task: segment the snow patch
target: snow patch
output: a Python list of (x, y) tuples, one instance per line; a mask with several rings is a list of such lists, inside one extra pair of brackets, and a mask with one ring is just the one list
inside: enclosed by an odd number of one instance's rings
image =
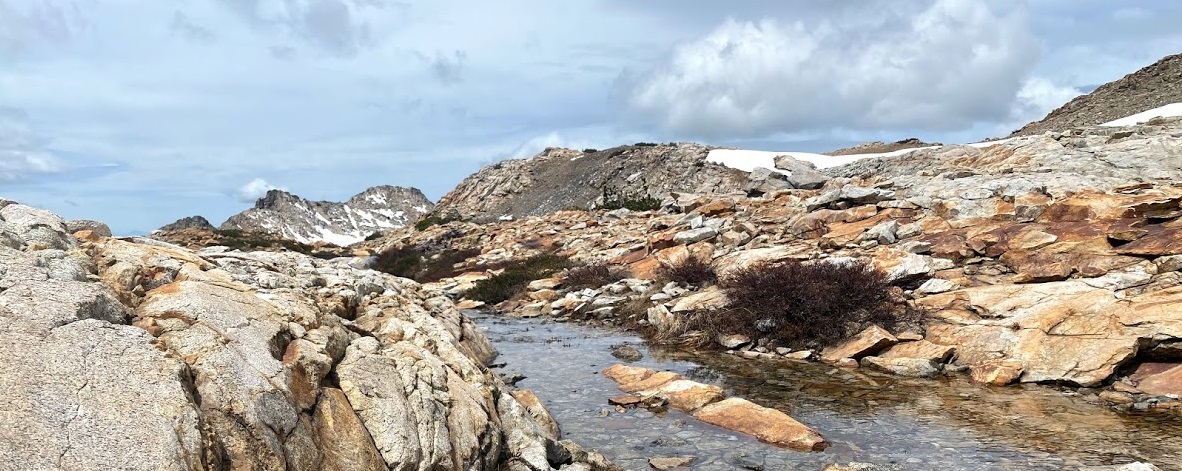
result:
[(1182, 103), (1174, 103), (1122, 118), (1099, 125), (1109, 127), (1132, 126), (1159, 117), (1173, 117), (1182, 116)]
[(354, 235), (341, 234), (330, 231), (326, 228), (319, 228), (319, 237), (315, 237), (316, 239), (343, 247), (362, 241), (365, 238)]
[(786, 155), (799, 160), (811, 163), (819, 169), (824, 169), (848, 164), (862, 159), (880, 157), (890, 157), (907, 154), (918, 150), (936, 148), (928, 147), (906, 149), (885, 153), (876, 153), (834, 156), (803, 152), (784, 152), (720, 149), (711, 150), (706, 158), (708, 162), (718, 163), (728, 167), (750, 172), (759, 167), (775, 170), (775, 157)]
[(375, 193), (367, 196), (366, 199), (371, 202), (378, 205), (386, 205), (387, 201), (384, 195)]

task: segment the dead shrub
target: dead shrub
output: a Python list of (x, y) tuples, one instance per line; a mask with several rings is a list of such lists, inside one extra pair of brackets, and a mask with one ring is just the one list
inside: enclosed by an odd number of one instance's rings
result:
[(889, 328), (914, 314), (903, 301), (897, 298), (886, 275), (864, 263), (839, 264), (822, 262), (812, 263), (790, 260), (758, 264), (735, 272), (720, 280), (720, 286), (728, 293), (728, 305), (720, 311), (695, 313), (689, 320), (689, 329), (702, 331), (712, 338), (719, 334), (739, 333), (755, 338), (769, 338), (797, 348), (821, 348), (838, 343), (874, 323)]
[(567, 287), (575, 289), (598, 288), (610, 284), (628, 277), (630, 273), (623, 268), (599, 261), (578, 265), (566, 271), (562, 278), (563, 282)]
[(709, 262), (695, 256), (691, 256), (671, 265), (662, 265), (656, 272), (657, 278), (665, 282), (674, 282), (687, 285), (702, 286), (715, 283), (718, 278), (714, 269)]

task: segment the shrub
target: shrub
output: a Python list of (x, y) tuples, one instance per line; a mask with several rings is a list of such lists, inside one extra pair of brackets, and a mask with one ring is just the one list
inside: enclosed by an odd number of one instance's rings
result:
[(576, 289), (597, 288), (616, 282), (629, 276), (628, 270), (603, 262), (592, 262), (573, 267), (564, 274), (563, 281), (566, 286)]
[(450, 222), (463, 220), (456, 214), (453, 213), (441, 216), (436, 214), (431, 214), (418, 221), (414, 226), (419, 232), (433, 226), (446, 224)]
[(405, 278), (413, 278), (423, 263), (424, 259), (422, 251), (411, 247), (406, 247), (402, 248), (395, 248), (389, 249), (378, 254), (372, 268), (378, 271)]
[(542, 254), (508, 264), (503, 272), (486, 279), (478, 281), (472, 288), (464, 293), (464, 297), (490, 304), (496, 304), (510, 299), (523, 292), (527, 284), (535, 280), (551, 276), (563, 269), (570, 267), (570, 260), (566, 257), (550, 254)]
[(412, 279), (422, 283), (428, 283), (437, 281), (444, 278), (453, 277), (460, 274), (460, 270), (456, 270), (455, 265), (480, 255), (481, 249), (466, 249), (462, 250), (446, 250), (426, 258), (422, 266)]
[(230, 248), (242, 250), (267, 249), (284, 249), (290, 251), (323, 258), (331, 258), (337, 256), (329, 251), (319, 250), (309, 245), (276, 236), (271, 234), (246, 231), (234, 229), (217, 229), (213, 231), (218, 237), (217, 243)]
[(655, 147), (659, 145), (660, 144), (648, 142), (638, 142), (634, 144), (634, 146), (639, 147)]
[(610, 186), (606, 186), (602, 188), (603, 203), (600, 207), (601, 209), (612, 210), (624, 208), (633, 211), (647, 211), (660, 209), (661, 205), (660, 200), (646, 194), (630, 193), (625, 193), (615, 187)]
[(455, 265), (480, 254), (480, 249), (444, 250), (429, 254), (417, 248), (399, 248), (385, 251), (379, 254), (374, 265), (375, 270), (410, 279), (423, 283), (433, 282), (441, 279), (458, 275)]
[(728, 306), (721, 311), (696, 313), (691, 319), (689, 328), (704, 331), (710, 339), (719, 334), (742, 333), (754, 338), (767, 337), (798, 348), (822, 348), (839, 342), (872, 324), (890, 327), (912, 312), (892, 294), (892, 287), (885, 274), (866, 264), (803, 263), (793, 260), (759, 264), (738, 271), (722, 279), (719, 285), (728, 293)]
[(594, 148), (585, 148), (587, 149), (583, 149), (583, 153), (594, 153), (599, 152), (599, 150)]
[(662, 265), (656, 272), (658, 279), (667, 282), (675, 282), (680, 284), (702, 286), (715, 283), (717, 279), (717, 274), (710, 263), (695, 256), (691, 256), (669, 266)]

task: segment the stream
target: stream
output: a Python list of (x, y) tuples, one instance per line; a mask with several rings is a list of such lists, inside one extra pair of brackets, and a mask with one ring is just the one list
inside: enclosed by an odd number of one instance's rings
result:
[[(649, 457), (695, 456), (694, 470), (820, 470), (829, 463), (863, 462), (901, 470), (1056, 470), (1144, 461), (1168, 470), (1182, 468), (1182, 422), (1173, 416), (1137, 415), (1109, 410), (1084, 393), (1043, 386), (991, 387), (973, 384), (960, 376), (935, 380), (907, 379), (802, 362), (748, 360), (716, 352), (699, 354), (647, 347), (640, 338), (627, 332), (544, 320), (501, 317), (478, 311), (468, 311), (499, 351), (495, 373), (526, 375), (516, 386), (534, 390), (560, 424), (564, 438), (597, 450), (627, 470), (647, 470)], [(621, 361), (611, 356), (611, 346), (626, 343), (644, 352), (644, 359), (631, 365), (678, 372), (690, 379), (723, 387), (729, 396), (738, 396), (781, 410), (814, 429), (833, 444), (825, 452), (798, 452), (765, 444), (747, 436), (696, 421), (688, 415), (672, 410), (658, 415), (643, 409), (618, 410), (606, 401), (621, 394), (616, 384), (599, 371)]]

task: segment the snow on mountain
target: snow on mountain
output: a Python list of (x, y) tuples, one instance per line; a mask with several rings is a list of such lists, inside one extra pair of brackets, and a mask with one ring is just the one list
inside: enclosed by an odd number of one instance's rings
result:
[(1139, 124), (1154, 118), (1165, 117), (1173, 117), (1182, 116), (1182, 103), (1173, 103), (1115, 120), (1100, 125), (1100, 126), (1111, 127), (1130, 126)]
[(220, 228), (272, 233), (278, 236), (304, 243), (326, 242), (341, 246), (346, 246), (363, 240), (373, 233), (402, 227), (414, 221), (431, 211), (433, 205), (418, 189), (389, 186), (379, 186), (370, 188), (342, 203), (307, 200), (281, 190), (272, 190), (256, 202), (255, 207), (233, 216), (223, 223)]

